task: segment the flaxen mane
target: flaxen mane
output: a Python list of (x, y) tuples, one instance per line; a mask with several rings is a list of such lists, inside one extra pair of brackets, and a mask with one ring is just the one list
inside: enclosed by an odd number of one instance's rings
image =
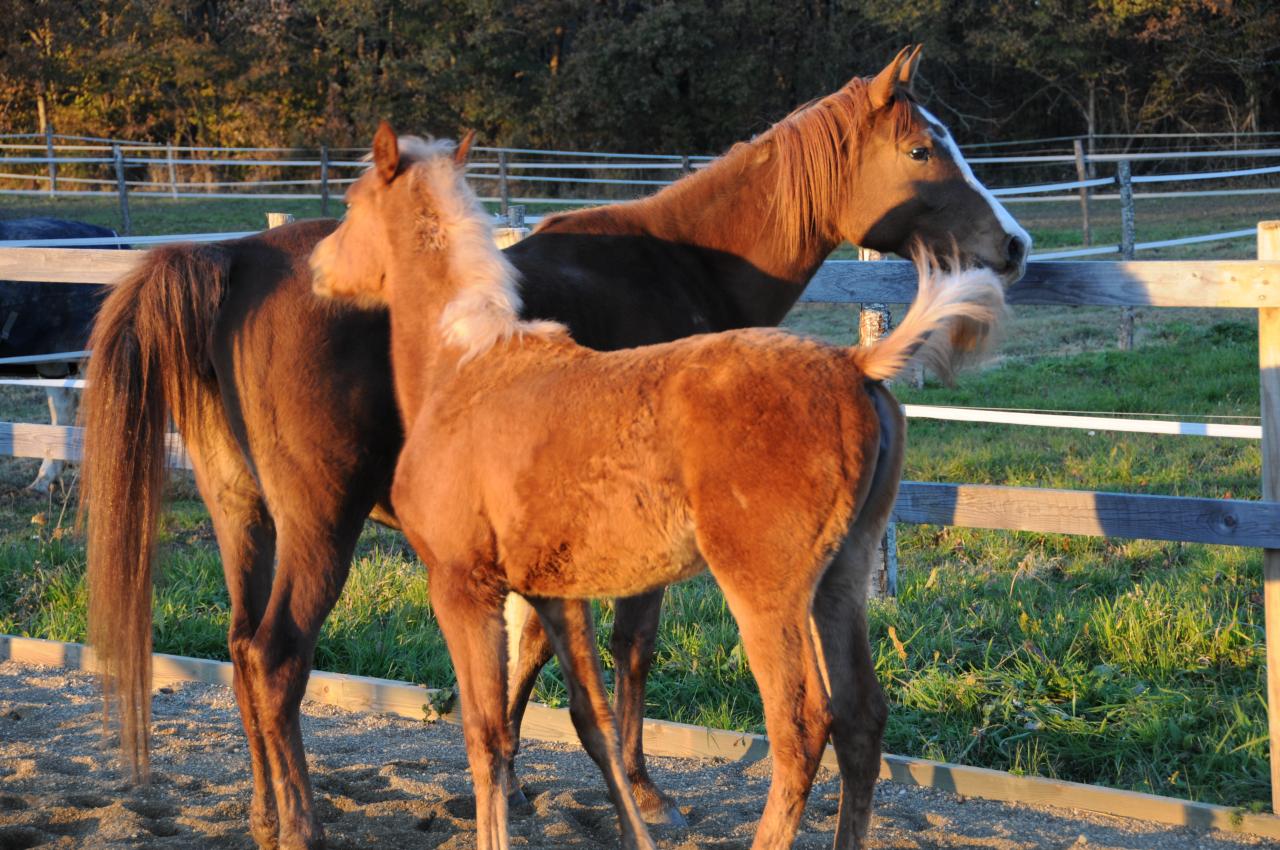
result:
[(457, 288), (457, 296), (445, 307), (440, 320), (445, 344), (464, 349), (460, 364), (484, 353), (499, 341), (526, 334), (544, 335), (568, 332), (561, 324), (547, 321), (527, 322), (518, 317), (523, 304), (517, 287), (518, 273), (494, 242), (492, 220), (452, 162), (452, 143), (400, 136), (400, 153), (411, 160), (412, 179), (423, 181), (423, 192), (433, 200), (414, 225), (426, 248), (437, 249), (447, 246), (449, 284)]

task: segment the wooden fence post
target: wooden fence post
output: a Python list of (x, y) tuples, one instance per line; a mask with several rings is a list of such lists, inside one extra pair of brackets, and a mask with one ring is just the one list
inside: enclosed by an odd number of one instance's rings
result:
[(686, 175), (692, 173), (692, 166), (690, 158), (688, 155), (682, 155), (681, 162), (682, 175)]
[(292, 222), (296, 219), (292, 214), (280, 212), (269, 212), (266, 214), (267, 220), (267, 228), (272, 229)]
[[(1136, 229), (1130, 165), (1128, 161), (1117, 162), (1117, 180), (1119, 184), (1121, 200), (1121, 255), (1123, 260), (1129, 261), (1134, 260)], [(1134, 343), (1134, 307), (1125, 305), (1122, 310), (1118, 341), (1119, 350), (1132, 350)]]
[[(1265, 307), (1258, 310), (1260, 387), (1260, 411), (1262, 427), (1262, 499), (1280, 502), (1280, 307)], [(1280, 814), (1280, 549), (1263, 549), (1263, 564), (1266, 668), (1270, 752), (1270, 775), (1273, 812)], [(1280, 260), (1280, 221), (1265, 221), (1258, 224), (1258, 260)]]
[(173, 143), (170, 141), (166, 143), (166, 162), (169, 182), (170, 186), (171, 198), (177, 199), (177, 190), (176, 171), (173, 152)]
[(58, 170), (57, 164), (55, 160), (55, 155), (53, 139), (53, 128), (51, 122), (46, 122), (44, 129), (48, 162), (49, 182), (49, 194), (52, 195), (57, 192)]
[(122, 230), (124, 235), (131, 235), (131, 224), (122, 152), (119, 144), (113, 144), (112, 149), (122, 223)]
[(329, 214), (329, 202), (330, 198), (329, 183), (329, 151), (327, 145), (322, 145), (320, 151), (320, 183), (321, 205), (321, 215), (327, 217)]
[(508, 156), (507, 151), (501, 149), (498, 153), (498, 167), (500, 207), (500, 213), (505, 216), (508, 214), (510, 197), (509, 191), (508, 174)]
[[(1078, 191), (1081, 209), (1083, 245), (1087, 247), (1091, 247), (1091, 231), (1089, 201), (1089, 187), (1081, 186)], [(1078, 138), (1073, 142), (1077, 179), (1082, 182), (1087, 181), (1088, 169), (1086, 163), (1083, 143), (1082, 139)]]
[[(867, 592), (869, 599), (896, 596), (898, 583), (898, 566), (896, 544), (896, 524), (891, 520), (887, 527), (870, 574)], [(859, 345), (868, 346), (891, 331), (891, 316), (887, 304), (877, 303), (866, 303), (861, 305), (859, 316)], [(884, 259), (878, 251), (859, 248), (859, 259), (869, 261)]]

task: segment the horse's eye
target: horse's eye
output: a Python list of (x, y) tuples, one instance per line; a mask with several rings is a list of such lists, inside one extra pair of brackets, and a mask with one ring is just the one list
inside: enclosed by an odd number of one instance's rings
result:
[(930, 157), (930, 152), (928, 148), (924, 147), (915, 147), (909, 151), (909, 157), (914, 160), (920, 162), (926, 162)]

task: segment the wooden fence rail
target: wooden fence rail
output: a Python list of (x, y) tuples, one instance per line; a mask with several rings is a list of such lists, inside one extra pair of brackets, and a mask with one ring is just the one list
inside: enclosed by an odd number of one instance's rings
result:
[[(1024, 279), (1008, 290), (1011, 305), (1076, 305), (1239, 308), (1259, 311), (1263, 501), (1191, 498), (1031, 488), (904, 482), (894, 515), (898, 521), (974, 527), (1195, 542), (1263, 548), (1268, 695), (1273, 809), (1280, 813), (1280, 222), (1263, 222), (1258, 227), (1259, 259), (1255, 261), (1032, 262)], [(132, 251), (38, 248), (0, 249), (0, 280), (112, 283), (133, 268), (144, 252)], [(907, 262), (827, 261), (804, 294), (805, 301), (844, 303), (908, 303), (915, 297), (916, 272)], [(0, 422), (0, 454), (78, 459), (80, 442), (77, 428)], [(185, 465), (175, 445), (174, 465)]]

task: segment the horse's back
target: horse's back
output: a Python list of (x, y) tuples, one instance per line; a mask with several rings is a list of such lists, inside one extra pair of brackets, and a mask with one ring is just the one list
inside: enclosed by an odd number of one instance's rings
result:
[[(420, 519), (451, 541), (473, 515), (492, 525), (513, 587), (533, 595), (594, 596), (641, 592), (688, 577), (702, 569), (697, 540), (727, 540), (749, 527), (756, 537), (831, 546), (841, 537), (874, 469), (880, 425), (863, 379), (846, 350), (770, 330), (753, 329), (684, 339), (660, 345), (608, 353), (590, 352), (556, 343), (511, 342), (464, 369), (460, 384), (438, 395), (435, 422), (414, 435), (414, 451), (424, 450), (419, 484), (440, 494)], [(463, 481), (468, 503), (445, 523), (438, 516)], [(456, 540), (459, 548), (488, 538), (481, 527)], [(423, 445), (422, 434), (452, 442)]]
[(0, 220), (0, 241), (84, 238), (107, 238), (116, 236), (115, 231), (105, 227), (83, 222), (44, 217), (35, 217), (22, 219)]
[(550, 319), (566, 323), (576, 341), (590, 348), (606, 351), (664, 342), (695, 334), (749, 325), (715, 281), (728, 277), (748, 280), (757, 274), (739, 260), (732, 270), (719, 267), (732, 260), (695, 246), (671, 242), (640, 234), (615, 234), (538, 231), (505, 251), (520, 273), (523, 318)]
[(663, 413), (668, 438), (682, 447), (682, 466), (704, 553), (713, 565), (750, 557), (744, 546), (791, 559), (807, 545), (821, 561), (843, 537), (858, 505), (864, 500), (876, 466), (882, 427), (893, 423), (882, 423), (865, 381), (848, 350), (773, 330), (751, 329), (673, 343), (690, 349), (663, 395)]
[[(295, 223), (224, 244), (231, 255), (229, 286), (215, 326), (213, 358), (223, 405), (234, 432), (268, 488), (295, 498), (322, 498), (316, 489), (365, 491), (370, 485), (385, 489), (402, 439), (392, 388), (388, 316), (385, 311), (357, 309), (313, 294), (308, 258), (316, 243), (337, 226), (331, 219)], [(346, 498), (344, 493), (329, 492), (335, 498)]]

